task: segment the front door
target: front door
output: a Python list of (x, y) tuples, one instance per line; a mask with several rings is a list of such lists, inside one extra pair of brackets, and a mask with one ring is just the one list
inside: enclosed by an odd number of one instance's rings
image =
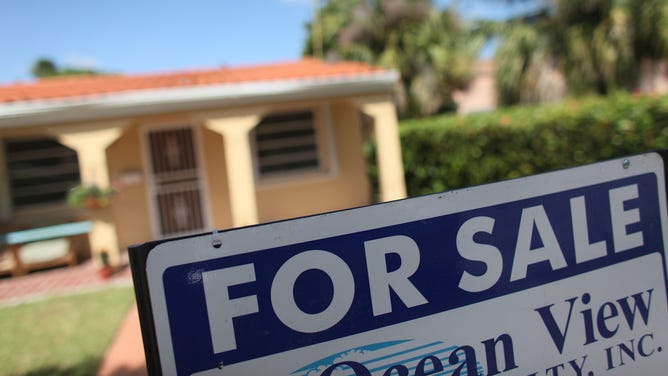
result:
[(193, 127), (187, 126), (173, 128), (148, 130), (147, 139), (151, 176), (151, 195), (154, 217), (154, 228), (158, 237), (166, 237), (203, 232), (209, 228), (208, 217), (205, 212), (203, 204), (203, 186), (200, 173), (201, 165), (196, 148), (196, 135)]

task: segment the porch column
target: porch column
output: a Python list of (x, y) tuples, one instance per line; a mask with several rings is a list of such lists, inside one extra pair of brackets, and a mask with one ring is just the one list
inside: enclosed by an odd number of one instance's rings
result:
[(205, 121), (206, 127), (223, 136), (223, 141), (230, 198), (233, 226), (238, 227), (256, 224), (259, 222), (257, 205), (252, 152), (250, 142), (250, 132), (261, 120), (261, 114), (246, 115), (210, 118)]
[[(125, 124), (120, 122), (98, 124), (88, 127), (81, 126), (60, 130), (56, 135), (60, 143), (74, 149), (77, 153), (82, 184), (87, 185), (95, 184), (102, 189), (110, 188), (110, 182), (106, 153), (106, 148), (121, 136)], [(93, 227), (89, 235), (92, 256), (97, 262), (101, 261), (100, 255), (104, 250), (109, 256), (109, 260), (112, 265), (118, 265), (120, 261), (120, 251), (117, 238), (116, 228), (108, 208), (90, 210), (90, 218), (93, 223)]]
[(403, 164), (401, 154), (401, 149), (396, 110), (394, 105), (389, 97), (383, 100), (358, 102), (362, 111), (374, 119), (374, 131), (376, 146), (377, 161), (379, 169), (379, 174), (380, 196), (381, 201), (388, 201), (406, 198), (406, 191)]
[(110, 187), (110, 182), (107, 164), (106, 149), (112, 143), (122, 135), (122, 128), (117, 127), (115, 128), (103, 129), (73, 133), (65, 133), (59, 135), (59, 142), (75, 150), (78, 157), (82, 184), (90, 185), (94, 184), (103, 189)]

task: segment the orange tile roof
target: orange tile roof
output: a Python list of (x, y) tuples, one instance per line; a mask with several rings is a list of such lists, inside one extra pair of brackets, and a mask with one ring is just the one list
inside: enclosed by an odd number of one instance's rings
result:
[(0, 87), (0, 103), (67, 98), (152, 89), (193, 87), (198, 86), (243, 83), (262, 81), (289, 80), (308, 80), (328, 78), (363, 76), (383, 71), (382, 69), (361, 63), (351, 62), (340, 62), (332, 63), (311, 59), (304, 59), (299, 61), (273, 64), (229, 68), (225, 67), (216, 69), (141, 75), (110, 75), (58, 77), (43, 79), (29, 83), (18, 83)]

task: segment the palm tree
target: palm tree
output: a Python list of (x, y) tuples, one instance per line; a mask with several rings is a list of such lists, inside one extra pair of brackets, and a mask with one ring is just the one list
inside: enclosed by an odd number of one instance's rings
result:
[[(310, 31), (317, 30), (325, 60), (342, 59), (360, 61), (398, 70), (402, 79), (397, 89), (398, 107), (403, 116), (428, 115), (453, 107), (452, 94), (455, 90), (465, 88), (471, 79), (473, 63), (483, 42), (483, 38), (470, 35), (455, 13), (451, 11), (437, 11), (428, 0), (334, 0), (328, 1), (313, 24), (308, 26)], [(313, 32), (311, 32), (304, 50), (305, 55), (313, 55), (318, 48), (314, 46)]]
[(644, 72), (640, 66), (649, 66), (651, 73), (656, 65), (665, 64), (668, 50), (668, 3), (664, 0), (631, 0), (627, 1), (605, 0), (553, 0), (546, 3), (545, 12), (529, 19), (514, 20), (505, 24), (502, 33), (504, 41), (497, 52), (497, 87), (503, 104), (540, 102), (564, 95), (566, 90), (575, 95), (594, 93), (604, 95), (617, 90), (631, 90), (637, 88)]

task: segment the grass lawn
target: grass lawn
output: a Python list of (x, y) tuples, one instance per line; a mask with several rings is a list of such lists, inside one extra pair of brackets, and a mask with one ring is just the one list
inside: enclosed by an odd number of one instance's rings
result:
[(106, 349), (113, 337), (117, 328), (134, 301), (132, 288), (110, 288), (99, 291), (51, 298), (41, 301), (0, 308), (0, 375), (14, 376), (23, 375), (95, 375)]

